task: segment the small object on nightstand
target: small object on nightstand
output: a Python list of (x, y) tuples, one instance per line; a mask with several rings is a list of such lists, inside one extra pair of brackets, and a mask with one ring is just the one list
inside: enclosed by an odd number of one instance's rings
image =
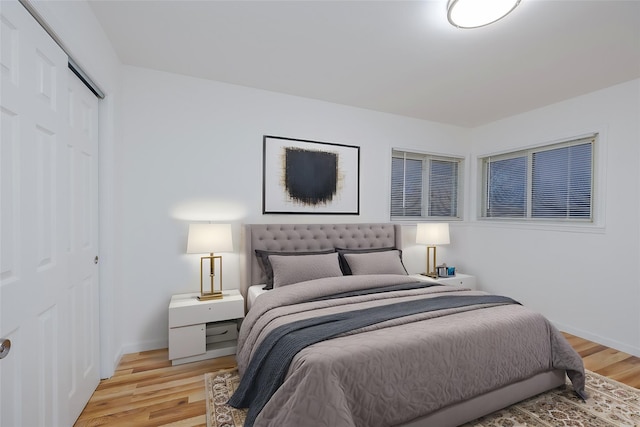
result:
[(440, 278), (441, 277), (449, 277), (447, 265), (443, 263), (442, 265), (436, 267), (437, 276)]
[(455, 276), (455, 267), (450, 267), (449, 265), (448, 267), (446, 263), (441, 264), (443, 265), (438, 266), (436, 270), (437, 272), (437, 276), (440, 278), (450, 277)]

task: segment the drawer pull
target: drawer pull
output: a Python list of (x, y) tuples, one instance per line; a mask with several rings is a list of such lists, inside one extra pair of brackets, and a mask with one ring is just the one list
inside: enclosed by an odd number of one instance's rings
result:
[(211, 336), (218, 336), (227, 334), (230, 331), (226, 330), (220, 333), (215, 333), (208, 335)]

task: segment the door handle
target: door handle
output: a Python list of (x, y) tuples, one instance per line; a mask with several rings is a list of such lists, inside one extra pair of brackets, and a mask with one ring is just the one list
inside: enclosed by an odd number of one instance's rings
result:
[(3, 339), (0, 343), (0, 359), (2, 359), (7, 356), (10, 350), (11, 346), (11, 341), (8, 339)]

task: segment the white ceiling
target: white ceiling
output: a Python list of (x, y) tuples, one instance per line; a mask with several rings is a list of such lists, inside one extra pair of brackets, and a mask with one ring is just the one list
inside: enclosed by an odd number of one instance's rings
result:
[(406, 1), (305, 1), (141, 1), (91, 0), (91, 6), (123, 63), (143, 67), (439, 122), (472, 127), (640, 77), (640, 0), (523, 0), (512, 14), (490, 26), (465, 30), (453, 28), (446, 20), (446, 0)]

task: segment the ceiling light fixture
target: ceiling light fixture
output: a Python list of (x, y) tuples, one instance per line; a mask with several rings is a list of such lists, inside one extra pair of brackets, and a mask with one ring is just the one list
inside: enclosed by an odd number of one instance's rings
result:
[(449, 0), (447, 7), (447, 17), (450, 23), (459, 28), (476, 28), (488, 25), (501, 19), (515, 9), (521, 0)]

